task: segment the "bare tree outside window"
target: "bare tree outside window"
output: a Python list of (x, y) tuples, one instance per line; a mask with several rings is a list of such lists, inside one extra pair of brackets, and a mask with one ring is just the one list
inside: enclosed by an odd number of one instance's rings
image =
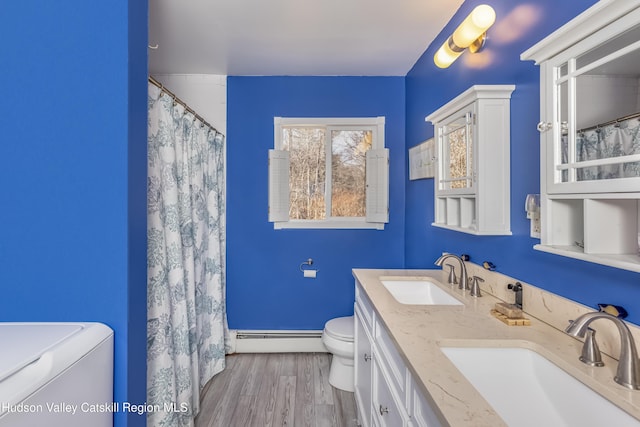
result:
[(366, 213), (366, 177), (365, 173), (366, 157), (366, 151), (371, 148), (373, 135), (371, 131), (365, 131), (361, 130), (353, 131), (340, 130), (331, 132), (332, 156), (332, 176), (331, 215), (335, 217), (364, 217)]
[(283, 131), (283, 149), (289, 151), (290, 161), (290, 202), (289, 217), (293, 219), (314, 220), (324, 220), (326, 215), (325, 189), (326, 181), (326, 168), (325, 129), (314, 127), (285, 127)]
[[(302, 126), (298, 127), (288, 126), (283, 128), (283, 149), (289, 151), (290, 165), (289, 191), (290, 197), (289, 217), (293, 219), (306, 220), (325, 220), (327, 215), (327, 204), (330, 203), (332, 217), (365, 217), (366, 171), (366, 151), (372, 147), (373, 135), (372, 130), (332, 130), (330, 135), (331, 153), (331, 164), (327, 165), (327, 149), (326, 144), (327, 130), (323, 127)], [(331, 201), (326, 201), (327, 167), (331, 169)]]

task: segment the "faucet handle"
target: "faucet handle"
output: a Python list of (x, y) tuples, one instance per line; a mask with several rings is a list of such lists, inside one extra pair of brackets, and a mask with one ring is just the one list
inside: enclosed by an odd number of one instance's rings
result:
[(584, 344), (582, 350), (581, 357), (580, 355), (579, 360), (586, 364), (590, 366), (599, 367), (604, 366), (599, 348), (595, 339), (596, 331), (591, 328), (587, 328)]
[(480, 297), (482, 296), (479, 283), (484, 281), (485, 280), (477, 276), (473, 276), (471, 285), (470, 290), (470, 294), (468, 295), (475, 297)]
[(450, 268), (448, 279), (448, 284), (453, 285), (458, 284), (457, 278), (456, 278), (454, 266), (450, 264), (446, 264), (446, 266)]

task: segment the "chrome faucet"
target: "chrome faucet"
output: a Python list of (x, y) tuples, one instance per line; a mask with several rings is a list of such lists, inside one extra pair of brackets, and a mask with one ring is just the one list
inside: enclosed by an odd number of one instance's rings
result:
[(453, 258), (457, 260), (460, 264), (461, 269), (459, 285), (458, 288), (463, 289), (469, 290), (470, 288), (468, 282), (467, 272), (466, 267), (462, 259), (458, 256), (454, 254), (446, 253), (441, 256), (435, 261), (435, 265), (442, 267), (444, 261), (448, 258)]
[(617, 370), (614, 381), (627, 388), (635, 390), (640, 390), (640, 364), (634, 340), (629, 329), (623, 320), (619, 318), (604, 312), (591, 312), (582, 315), (568, 326), (565, 330), (568, 334), (574, 337), (585, 337), (589, 324), (593, 321), (599, 319), (608, 319), (615, 323), (620, 334), (621, 346)]

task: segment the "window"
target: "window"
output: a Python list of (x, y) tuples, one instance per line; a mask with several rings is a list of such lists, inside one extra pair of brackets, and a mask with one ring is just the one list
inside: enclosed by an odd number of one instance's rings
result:
[(388, 219), (388, 150), (384, 148), (384, 117), (370, 118), (285, 118), (275, 117), (274, 122), (274, 149), (269, 151), (269, 221), (274, 222), (274, 228), (368, 228), (383, 229)]

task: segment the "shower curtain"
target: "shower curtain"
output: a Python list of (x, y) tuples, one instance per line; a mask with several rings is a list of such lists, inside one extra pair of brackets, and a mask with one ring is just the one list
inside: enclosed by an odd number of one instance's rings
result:
[(147, 414), (148, 426), (193, 426), (193, 419), (199, 410), (200, 391), (207, 381), (224, 368), (225, 339), (228, 335), (225, 306), (225, 205), (224, 136), (200, 121), (161, 89), (149, 82), (148, 97), (148, 243), (147, 404), (155, 409)]
[[(640, 154), (640, 121), (637, 117), (628, 119), (578, 132), (576, 136), (576, 162), (614, 158)], [(576, 175), (578, 181), (599, 180), (635, 177), (640, 176), (640, 162), (628, 162), (606, 165), (577, 168)], [(565, 133), (562, 137), (561, 153), (562, 157), (562, 163), (568, 163), (568, 137)], [(568, 172), (563, 170), (563, 182), (567, 181)]]

